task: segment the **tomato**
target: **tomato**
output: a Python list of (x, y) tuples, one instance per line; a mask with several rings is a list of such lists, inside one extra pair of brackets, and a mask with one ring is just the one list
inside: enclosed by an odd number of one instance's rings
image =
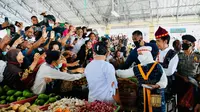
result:
[(55, 112), (62, 112), (62, 108), (57, 108)]
[(68, 109), (64, 109), (63, 112), (70, 112), (70, 110)]

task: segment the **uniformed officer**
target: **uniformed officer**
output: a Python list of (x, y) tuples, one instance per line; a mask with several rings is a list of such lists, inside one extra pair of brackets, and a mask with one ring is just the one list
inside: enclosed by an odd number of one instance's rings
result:
[[(194, 52), (195, 43), (196, 39), (191, 35), (186, 35), (182, 36), (182, 50), (185, 51), (178, 54), (179, 58), (179, 61), (177, 69), (176, 81), (176, 85), (178, 101), (179, 106), (178, 107), (179, 112), (192, 112), (196, 102), (194, 100), (195, 93), (197, 93), (196, 88), (199, 88), (193, 83), (194, 84), (190, 83), (193, 82), (194, 82), (197, 76), (196, 74), (200, 74), (198, 73), (197, 73), (200, 60), (200, 56), (199, 54)], [(191, 79), (195, 79), (192, 81), (191, 80)]]

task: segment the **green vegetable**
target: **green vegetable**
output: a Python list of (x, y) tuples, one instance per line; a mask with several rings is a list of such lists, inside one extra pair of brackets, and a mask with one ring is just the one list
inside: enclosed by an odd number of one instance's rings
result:
[(10, 96), (7, 96), (6, 101), (9, 101), (10, 100)]
[(23, 93), (26, 92), (32, 93), (28, 90), (24, 90)]
[(45, 101), (42, 99), (38, 100), (37, 100), (36, 104), (41, 106), (44, 105)]
[(17, 97), (17, 101), (19, 101), (21, 97)]
[(49, 100), (43, 105), (46, 105), (50, 103)]
[(0, 104), (6, 104), (6, 100), (2, 100), (1, 102), (0, 100)]
[(13, 95), (17, 97), (22, 96), (23, 93), (20, 91), (18, 91)]
[(61, 98), (61, 96), (58, 95), (54, 97), (57, 99), (58, 100), (62, 99)]
[(55, 102), (57, 99), (55, 97), (51, 97), (51, 99), (50, 97), (48, 101), (51, 103)]
[(11, 102), (17, 101), (16, 100), (14, 96), (13, 96), (11, 96), (9, 100)]
[(16, 91), (14, 90), (9, 90), (8, 92), (7, 90), (7, 95), (9, 96), (13, 96), (11, 95), (15, 94)]
[(9, 91), (10, 90), (10, 86), (9, 88), (6, 84), (3, 88), (5, 91)]
[(48, 95), (44, 94), (40, 94), (38, 97), (38, 99), (42, 99), (46, 100), (50, 97)]
[(23, 92), (23, 97), (29, 98), (33, 96), (33, 93), (25, 92), (24, 94)]
[(27, 99), (24, 97), (19, 97), (18, 96), (17, 101)]
[(51, 93), (50, 95), (49, 93), (49, 97), (53, 97), (57, 95), (55, 93)]
[(0, 96), (1, 100), (5, 100), (7, 96), (1, 96), (1, 98)]

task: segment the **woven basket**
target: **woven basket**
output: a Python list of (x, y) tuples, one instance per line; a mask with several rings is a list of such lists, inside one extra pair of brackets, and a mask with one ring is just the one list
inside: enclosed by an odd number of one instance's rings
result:
[(118, 86), (120, 98), (123, 108), (130, 110), (131, 110), (136, 107), (137, 91), (137, 84), (129, 80), (130, 79), (119, 78), (118, 81)]
[(63, 81), (60, 88), (61, 88), (60, 91), (63, 92), (67, 92), (72, 91), (73, 86), (73, 82), (71, 81)]
[(84, 78), (78, 79), (80, 80), (73, 81), (73, 86), (80, 87), (84, 86), (82, 85), (87, 85), (87, 81), (85, 76)]
[(161, 107), (161, 95), (152, 94), (151, 97), (151, 103), (152, 107)]

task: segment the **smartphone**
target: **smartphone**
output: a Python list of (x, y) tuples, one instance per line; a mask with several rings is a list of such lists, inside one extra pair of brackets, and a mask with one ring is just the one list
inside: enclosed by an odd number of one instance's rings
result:
[(5, 17), (5, 22), (8, 22), (8, 17)]
[(51, 31), (50, 38), (54, 38), (55, 36), (55, 31)]

